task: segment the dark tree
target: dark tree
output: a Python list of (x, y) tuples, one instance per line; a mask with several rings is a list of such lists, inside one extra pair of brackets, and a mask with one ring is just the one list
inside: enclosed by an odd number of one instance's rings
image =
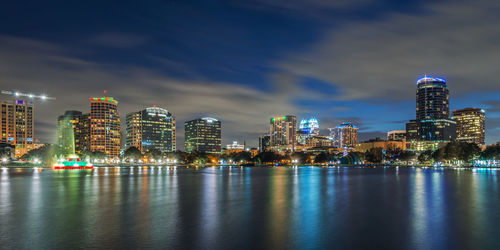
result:
[(480, 154), (480, 158), (484, 160), (500, 160), (500, 145), (492, 145), (494, 146), (489, 146)]
[(124, 151), (124, 156), (125, 158), (134, 159), (140, 159), (142, 158), (142, 154), (140, 150), (136, 147), (132, 146), (128, 148)]

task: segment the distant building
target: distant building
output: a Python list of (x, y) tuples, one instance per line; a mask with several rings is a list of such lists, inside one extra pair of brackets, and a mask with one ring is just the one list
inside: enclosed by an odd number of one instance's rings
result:
[(90, 150), (93, 152), (102, 152), (111, 157), (119, 157), (121, 146), (121, 140), (120, 119), (117, 108), (118, 104), (118, 101), (111, 97), (95, 97), (90, 99), (91, 104), (90, 121), (91, 126), (90, 133)]
[(346, 122), (339, 125), (334, 128), (330, 129), (330, 137), (333, 141), (334, 146), (340, 148), (354, 148), (358, 142), (358, 138), (357, 134), (358, 128), (355, 126), (350, 122)]
[(389, 131), (387, 134), (387, 140), (390, 141), (399, 141), (406, 140), (406, 130), (392, 130), (394, 131)]
[(407, 144), (407, 149), (408, 149), (419, 152), (425, 151), (429, 150), (434, 151), (440, 148), (445, 146), (448, 142), (444, 141), (425, 141), (422, 140), (418, 141), (409, 141)]
[(132, 146), (137, 148), (143, 152), (146, 152), (150, 150), (158, 150), (162, 152), (174, 152), (176, 149), (176, 124), (175, 119), (172, 114), (165, 109), (156, 107), (150, 107), (140, 111), (130, 113), (126, 115), (126, 143), (125, 145), (127, 148)]
[(485, 113), (483, 109), (475, 108), (464, 108), (466, 109), (454, 110), (453, 112), (453, 116), (456, 123), (457, 140), (465, 142), (475, 143), (479, 145), (485, 145)]
[(237, 153), (241, 152), (246, 151), (246, 143), (242, 144), (239, 144), (236, 140), (231, 143), (233, 144), (227, 144), (225, 149), (224, 152), (224, 153), (228, 154)]
[(205, 117), (185, 122), (185, 148), (186, 152), (193, 152), (195, 151), (207, 153), (220, 154), (221, 152), (221, 122), (215, 118)]
[(15, 157), (18, 158), (33, 149), (34, 135), (34, 107), (32, 103), (21, 100), (17, 100), (13, 102), (0, 102), (1, 109), (0, 116), (0, 143), (8, 143), (15, 147)]
[(295, 151), (296, 144), (296, 117), (292, 115), (287, 115), (289, 116), (275, 117), (270, 119), (270, 146), (272, 150), (281, 151)]
[(307, 142), (307, 140), (311, 135), (306, 132), (299, 129), (296, 133), (296, 139), (297, 145), (305, 145)]
[(411, 120), (407, 123), (406, 124), (406, 140), (408, 141), (417, 140), (421, 140), (420, 129), (420, 125), (419, 121), (415, 120)]
[(312, 136), (318, 136), (319, 134), (319, 123), (317, 119), (315, 118), (311, 118), (309, 119), (302, 119), (299, 124), (299, 128), (296, 133), (296, 139), (297, 145), (305, 145), (308, 138)]
[(319, 123), (317, 119), (315, 118), (311, 118), (309, 119), (302, 119), (300, 122), (299, 126), (299, 130), (304, 132), (310, 135), (319, 135)]
[(322, 147), (331, 147), (332, 145), (332, 141), (329, 137), (325, 136), (318, 135), (314, 135), (307, 138), (306, 143), (307, 148)]
[(456, 139), (456, 122), (450, 119), (439, 119), (435, 120), (421, 120), (420, 122), (421, 136), (421, 140), (428, 141), (450, 141)]
[(69, 110), (62, 115), (58, 117), (57, 130), (58, 141), (57, 143), (65, 152), (70, 153), (81, 153), (86, 150), (90, 150), (90, 121), (89, 114), (83, 114), (82, 112), (73, 110)]
[(259, 150), (262, 151), (268, 151), (270, 147), (270, 137), (269, 135), (266, 135), (259, 137)]
[(226, 149), (229, 150), (245, 150), (245, 145), (243, 144), (239, 144), (238, 141), (233, 141), (233, 143), (231, 144), (227, 144)]
[(365, 152), (375, 148), (381, 148), (387, 150), (393, 150), (395, 149), (406, 150), (406, 141), (402, 140), (392, 140), (388, 141), (380, 140), (373, 140), (371, 141), (363, 142), (356, 145), (355, 151), (360, 152)]

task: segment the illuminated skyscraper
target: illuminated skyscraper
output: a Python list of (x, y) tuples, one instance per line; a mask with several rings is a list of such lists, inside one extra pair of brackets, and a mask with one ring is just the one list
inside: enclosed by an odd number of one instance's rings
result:
[(457, 140), (465, 142), (475, 143), (479, 145), (485, 145), (485, 114), (484, 110), (477, 108), (464, 108), (466, 109), (454, 110), (453, 113), (453, 117), (457, 124)]
[(299, 130), (304, 132), (310, 135), (319, 135), (319, 123), (317, 119), (315, 118), (311, 118), (309, 119), (302, 119), (300, 122), (299, 126)]
[(281, 150), (295, 151), (296, 144), (296, 117), (293, 115), (287, 115), (289, 116), (275, 117), (270, 119), (270, 146), (272, 150), (283, 151)]
[(121, 146), (121, 141), (120, 120), (117, 108), (118, 101), (110, 97), (95, 97), (90, 99), (91, 104), (90, 121), (90, 143), (90, 150), (93, 152), (102, 152), (111, 157), (119, 157)]
[(186, 152), (192, 152), (196, 151), (205, 153), (220, 154), (221, 152), (221, 122), (216, 119), (207, 117), (197, 119), (185, 122), (185, 148)]
[(445, 80), (441, 78), (425, 76), (417, 80), (416, 103), (417, 103), (416, 112), (416, 119), (419, 120), (448, 119), (449, 117), (449, 91)]
[(339, 125), (334, 128), (330, 129), (330, 139), (334, 141), (333, 142), (334, 146), (341, 148), (354, 148), (358, 141), (357, 130), (359, 129), (350, 122), (346, 122)]
[(315, 118), (311, 118), (309, 119), (302, 119), (299, 124), (299, 129), (296, 134), (297, 138), (296, 140), (298, 145), (304, 145), (307, 143), (307, 139), (312, 136), (318, 136), (319, 134), (319, 123), (317, 119)]
[[(456, 122), (450, 119), (449, 104), (449, 91), (445, 80), (441, 78), (425, 76), (417, 80), (416, 103), (416, 124), (418, 127), (417, 135), (420, 137), (416, 140), (433, 141), (449, 141), (456, 138)], [(412, 136), (407, 136), (410, 141)]]
[(65, 112), (64, 115), (58, 116), (58, 127), (57, 131), (58, 135), (58, 144), (65, 152), (69, 153), (73, 153), (73, 149), (75, 153), (81, 153), (86, 150), (90, 150), (90, 123), (89, 114), (84, 114), (79, 111), (70, 110)]
[(155, 107), (151, 107), (140, 111), (127, 114), (126, 119), (126, 147), (133, 146), (144, 152), (145, 152), (151, 149), (155, 149), (164, 152), (172, 152), (176, 150), (176, 129), (175, 118), (165, 109)]
[(20, 157), (33, 149), (34, 127), (34, 107), (32, 103), (21, 100), (17, 100), (13, 102), (0, 102), (1, 107), (0, 116), (0, 143), (8, 143), (15, 147), (15, 157)]

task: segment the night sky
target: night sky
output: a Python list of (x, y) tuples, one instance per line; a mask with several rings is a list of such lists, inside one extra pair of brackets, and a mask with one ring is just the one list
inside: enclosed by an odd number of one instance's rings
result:
[(0, 11), (0, 89), (45, 94), (58, 99), (36, 102), (36, 137), (43, 142), (55, 142), (57, 116), (71, 109), (89, 112), (89, 97), (102, 96), (104, 91), (119, 100), (119, 111), (123, 121), (126, 113), (156, 105), (172, 112), (177, 119), (178, 135), (177, 147), (183, 149), (184, 121), (201, 116), (211, 116), (222, 120), (223, 146), (233, 140), (245, 140), (249, 146), (256, 146), (258, 136), (269, 130), (269, 118), (278, 115), (296, 114), (299, 118), (318, 117), (322, 131), (346, 121), (351, 121), (360, 126), (360, 140), (384, 136), (388, 130), (404, 129), (405, 121), (415, 118), (415, 80), (425, 74), (446, 78), (451, 95), (451, 109), (477, 107), (486, 108), (486, 143), (500, 141), (500, 86), (498, 78), (500, 71), (500, 2), (491, 0), (456, 1), (320, 0), (175, 1), (89, 1), (10, 1), (2, 3)]

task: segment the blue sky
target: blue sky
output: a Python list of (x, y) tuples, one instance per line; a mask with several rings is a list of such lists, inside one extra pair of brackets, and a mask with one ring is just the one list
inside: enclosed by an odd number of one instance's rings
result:
[(391, 1), (357, 0), (324, 1), (316, 0), (251, 0), (246, 1), (148, 1), (144, 3), (135, 1), (38, 1), (5, 3), (0, 12), (0, 80), (3, 89), (44, 93), (57, 97), (56, 101), (38, 103), (36, 107), (36, 135), (41, 141), (54, 142), (57, 116), (68, 109), (89, 110), (88, 97), (102, 95), (103, 89), (119, 100), (119, 111), (121, 115), (155, 105), (168, 109), (178, 120), (178, 147), (182, 148), (183, 121), (203, 115), (210, 115), (223, 120), (223, 144), (236, 140), (246, 140), (249, 145), (257, 145), (257, 137), (268, 129), (269, 116), (295, 114), (300, 118), (312, 116), (319, 118), (321, 128), (325, 129), (346, 121), (353, 121), (361, 127), (360, 139), (382, 136), (389, 130), (404, 129), (404, 122), (415, 117), (415, 80), (426, 73), (447, 78), (451, 94), (451, 108), (478, 107), (487, 109), (487, 143), (500, 141), (500, 85), (497, 81), (498, 64), (500, 59), (499, 4), (492, 1)]

